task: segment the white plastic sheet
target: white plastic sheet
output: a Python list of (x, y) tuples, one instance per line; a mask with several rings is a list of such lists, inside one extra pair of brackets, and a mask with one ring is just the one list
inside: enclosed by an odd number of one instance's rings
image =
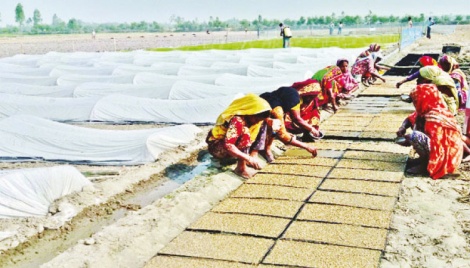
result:
[(84, 75), (68, 74), (60, 76), (57, 80), (57, 85), (70, 86), (76, 86), (82, 83), (91, 82), (111, 83), (122, 84), (133, 84), (134, 75), (115, 76), (107, 75)]
[(179, 63), (157, 63), (159, 64), (154, 64), (150, 67), (146, 66), (142, 66), (132, 65), (129, 64), (117, 66), (114, 70), (112, 74), (115, 75), (135, 75), (139, 73), (152, 73), (166, 75), (176, 75), (180, 67), (185, 64)]
[(5, 94), (0, 94), (0, 118), (16, 115), (31, 115), (56, 121), (88, 121), (90, 117), (90, 114), (98, 99), (94, 97), (86, 98), (55, 98), (19, 95)]
[(280, 69), (270, 68), (259, 66), (250, 65), (247, 72), (249, 77), (277, 77), (288, 76), (293, 77), (297, 81), (302, 80), (307, 70), (303, 71), (301, 71), (297, 69)]
[(226, 86), (220, 86), (200, 83), (189, 81), (178, 81), (173, 85), (169, 94), (168, 98), (174, 100), (204, 99), (231, 95), (235, 95), (239, 93), (247, 94), (248, 93), (260, 94), (269, 91), (276, 90), (270, 85), (265, 85), (263, 84), (249, 87), (245, 86), (234, 87)]
[(281, 86), (287, 86), (292, 85), (293, 82), (297, 82), (298, 79), (289, 76), (273, 77), (255, 77), (243, 76), (231, 74), (224, 74), (224, 75), (216, 79), (215, 83), (216, 85), (236, 87), (254, 88), (258, 85), (268, 86), (272, 86), (274, 90)]
[(109, 95), (99, 100), (92, 111), (91, 120), (96, 121), (119, 122), (133, 122), (137, 121), (144, 122), (175, 123), (214, 123), (217, 117), (235, 98), (241, 96), (227, 96), (215, 98), (211, 98), (192, 100), (163, 100), (142, 98), (120, 95)]
[(229, 73), (242, 75), (246, 75), (247, 73), (247, 67), (243, 66), (231, 67), (214, 67), (192, 66), (183, 66), (179, 69), (178, 74), (178, 76), (196, 76), (200, 75), (219, 74)]
[(57, 85), (57, 78), (53, 77), (45, 76), (31, 76), (26, 74), (24, 75), (20, 74), (4, 73), (0, 73), (0, 82), (3, 83), (16, 83), (33, 85), (37, 85), (48, 86)]
[(167, 84), (170, 82), (183, 81), (183, 80), (187, 81), (191, 81), (209, 84), (214, 84), (216, 79), (223, 75), (219, 74), (204, 75), (188, 76), (182, 76), (164, 75), (149, 73), (137, 73), (134, 78), (134, 84), (140, 84), (138, 85), (149, 84), (157, 85), (162, 84)]
[(14, 94), (21, 95), (37, 96), (50, 97), (73, 97), (74, 90), (74, 86), (50, 86), (32, 85), (16, 83), (0, 83), (0, 93)]
[(132, 165), (153, 162), (165, 151), (178, 146), (189, 144), (201, 130), (193, 125), (182, 125), (170, 127), (139, 130), (105, 130), (88, 128), (69, 125), (31, 116), (20, 115), (7, 118), (0, 121), (0, 158), (4, 161), (27, 161), (33, 159), (37, 159), (83, 163), (99, 165)]
[(121, 84), (99, 83), (84, 83), (77, 86), (73, 92), (73, 97), (101, 97), (113, 94), (118, 94), (127, 95), (146, 98), (167, 99), (169, 98), (169, 94), (172, 89), (173, 81), (167, 84), (163, 83), (158, 85), (147, 84), (143, 85), (129, 84)]
[(57, 167), (38, 168), (32, 169), (14, 170), (0, 175), (0, 218), (46, 216), (50, 206), (55, 200), (72, 193), (80, 191), (86, 186), (92, 183), (87, 179), (75, 168), (71, 166), (55, 166)]
[(114, 69), (115, 68), (109, 67), (101, 67), (85, 66), (87, 67), (81, 66), (59, 65), (55, 67), (50, 71), (49, 76), (54, 77), (59, 77), (63, 75), (71, 74), (82, 75), (111, 75)]

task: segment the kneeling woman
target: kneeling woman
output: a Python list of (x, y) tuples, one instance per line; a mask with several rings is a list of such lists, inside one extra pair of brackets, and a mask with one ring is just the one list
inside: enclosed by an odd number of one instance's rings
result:
[[(320, 131), (300, 117), (300, 96), (296, 89), (291, 87), (282, 87), (274, 91), (261, 94), (260, 97), (266, 100), (270, 105), (272, 109), (271, 112), (271, 118), (277, 119), (281, 122), (280, 129), (276, 131), (276, 136), (285, 144), (290, 144), (304, 149), (311, 153), (314, 158), (317, 154), (317, 150), (314, 146), (297, 140), (293, 134), (287, 132), (284, 119), (286, 114), (288, 114), (293, 122), (294, 122), (304, 130), (312, 133), (312, 136), (318, 136)], [(265, 157), (268, 162), (274, 161), (274, 157), (271, 150), (271, 146), (274, 139), (272, 125), (268, 129), (268, 136), (267, 134)]]
[(234, 100), (226, 110), (219, 115), (215, 127), (209, 131), (206, 141), (208, 145), (209, 154), (218, 159), (236, 158), (238, 161), (237, 166), (234, 172), (243, 177), (250, 178), (257, 173), (254, 169), (261, 169), (261, 163), (258, 158), (251, 156), (250, 153), (255, 153), (259, 150), (264, 149), (267, 125), (266, 127), (265, 119), (269, 117), (271, 108), (268, 102), (256, 95), (252, 94), (248, 94), (241, 98)]
[[(463, 156), (463, 149), (460, 130), (456, 120), (453, 115), (448, 109), (446, 104), (436, 86), (432, 84), (421, 84), (411, 91), (410, 95), (413, 101), (416, 111), (407, 118), (397, 132), (397, 136), (406, 138), (402, 145), (412, 145), (420, 157), (419, 159), (420, 165), (408, 170), (409, 173), (423, 173), (427, 170), (432, 179), (437, 179), (442, 177), (447, 174), (452, 173), (458, 168)], [(413, 126), (413, 133), (405, 135), (406, 129)]]

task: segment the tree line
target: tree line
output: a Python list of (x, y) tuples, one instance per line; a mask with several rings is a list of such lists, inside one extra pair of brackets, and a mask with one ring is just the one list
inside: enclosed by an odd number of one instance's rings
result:
[[(306, 17), (302, 16), (297, 19), (287, 19), (281, 20), (264, 18), (260, 15), (256, 18), (252, 20), (234, 18), (227, 20), (221, 20), (217, 17), (209, 17), (209, 20), (200, 22), (196, 19), (192, 20), (187, 20), (180, 16), (172, 15), (167, 23), (148, 22), (144, 21), (128, 23), (88, 23), (75, 18), (64, 21), (54, 14), (50, 24), (44, 23), (43, 19), (39, 10), (35, 9), (31, 17), (26, 18), (22, 4), (18, 3), (15, 9), (15, 20), (18, 25), (10, 25), (0, 29), (1, 33), (45, 34), (89, 33), (93, 31), (100, 32), (161, 32), (168, 31), (181, 32), (212, 31), (236, 30), (241, 31), (263, 30), (277, 28), (280, 22), (294, 29), (305, 29), (324, 28), (331, 23), (338, 24), (342, 22), (344, 27), (352, 26), (375, 27), (381, 25), (395, 25), (399, 24), (406, 25), (410, 16), (416, 26), (428, 20), (423, 13), (416, 16), (410, 15), (396, 16), (392, 15), (388, 16), (381, 16), (374, 14), (371, 10), (366, 16), (351, 15), (347, 15), (344, 11), (339, 14), (332, 13), (331, 15)], [(438, 24), (470, 24), (470, 15), (444, 15), (440, 16), (433, 16), (434, 21)]]

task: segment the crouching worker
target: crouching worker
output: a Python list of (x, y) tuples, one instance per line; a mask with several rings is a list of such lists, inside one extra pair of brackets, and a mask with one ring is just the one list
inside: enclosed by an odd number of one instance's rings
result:
[[(405, 138), (398, 143), (404, 146), (408, 146), (412, 145), (419, 156), (415, 167), (408, 169), (407, 172), (413, 174), (428, 173), (432, 179), (438, 179), (457, 170), (462, 159), (463, 153), (463, 149), (460, 129), (454, 116), (448, 109), (446, 104), (441, 94), (435, 85), (431, 84), (420, 84), (414, 89), (410, 93), (416, 111), (407, 118), (397, 132), (397, 136)], [(405, 134), (408, 127), (414, 128), (411, 134)]]
[[(303, 119), (300, 115), (300, 96), (296, 89), (292, 87), (282, 87), (274, 91), (261, 94), (260, 97), (266, 100), (272, 108), (271, 113), (271, 120), (269, 120), (267, 137), (265, 154), (264, 156), (268, 162), (272, 162), (274, 158), (271, 148), (274, 138), (273, 134), (275, 133), (276, 137), (284, 143), (284, 144), (291, 145), (305, 149), (314, 157), (318, 154), (316, 148), (312, 145), (296, 140), (296, 136), (288, 132), (285, 125), (285, 116), (288, 114), (293, 121), (304, 130), (312, 133), (312, 136), (316, 136), (321, 135), (319, 131)], [(280, 127), (278, 131), (272, 122), (280, 122)]]
[(247, 94), (247, 95), (233, 101), (225, 111), (221, 113), (217, 119), (215, 127), (209, 131), (206, 141), (208, 145), (208, 150), (211, 155), (218, 159), (228, 159), (233, 158), (238, 159), (237, 168), (233, 171), (237, 174), (245, 178), (250, 178), (256, 174), (256, 170), (262, 169), (260, 159), (251, 155), (256, 155), (258, 150), (264, 149), (266, 137), (267, 126), (265, 121), (270, 115), (271, 108), (268, 102), (254, 94)]

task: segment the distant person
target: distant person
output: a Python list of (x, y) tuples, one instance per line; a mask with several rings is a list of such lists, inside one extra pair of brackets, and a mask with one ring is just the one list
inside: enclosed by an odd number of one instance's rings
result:
[(413, 26), (412, 18), (410, 17), (408, 17), (408, 27), (410, 28), (414, 27)]
[(343, 26), (343, 24), (341, 20), (338, 26), (338, 35), (341, 35)]
[(92, 32), (92, 39), (96, 39), (96, 33), (94, 29)]
[(429, 39), (431, 39), (431, 25), (432, 27), (435, 23), (431, 17), (430, 16), (427, 22), (427, 26), (426, 37)]
[(290, 39), (292, 36), (292, 34), (289, 26), (285, 26), (281, 23), (280, 22), (279, 26), (281, 29), (280, 36), (284, 37), (283, 38), (283, 48), (287, 48), (290, 47)]
[(333, 35), (334, 25), (334, 24), (332, 21), (329, 25), (329, 34), (332, 35)]

